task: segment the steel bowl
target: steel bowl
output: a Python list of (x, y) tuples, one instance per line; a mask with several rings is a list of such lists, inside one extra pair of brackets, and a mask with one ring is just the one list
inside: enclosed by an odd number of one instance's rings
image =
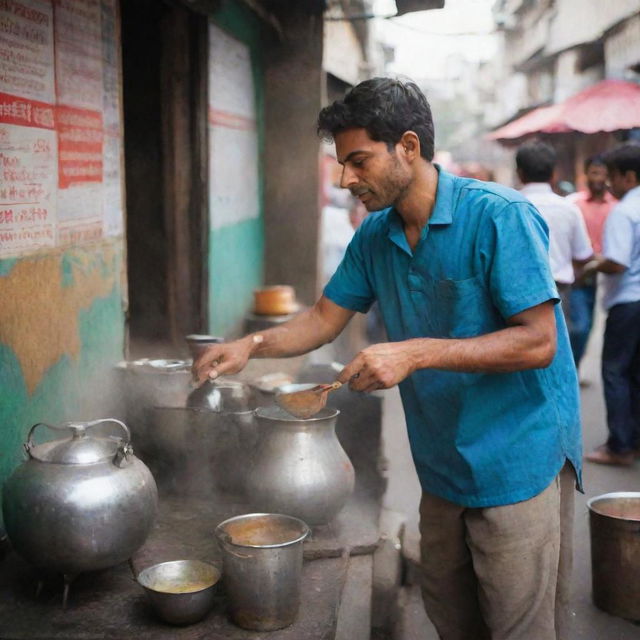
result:
[(177, 625), (193, 624), (203, 619), (212, 608), (215, 594), (215, 587), (222, 573), (211, 564), (195, 560), (177, 560), (154, 565), (143, 570), (137, 575), (137, 581), (144, 589), (148, 598), (159, 617), (166, 622)]

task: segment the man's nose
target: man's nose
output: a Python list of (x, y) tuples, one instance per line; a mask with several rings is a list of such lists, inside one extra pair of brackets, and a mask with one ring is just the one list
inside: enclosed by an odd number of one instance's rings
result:
[(349, 188), (357, 183), (357, 179), (354, 173), (348, 166), (344, 166), (342, 172), (340, 184), (341, 188)]

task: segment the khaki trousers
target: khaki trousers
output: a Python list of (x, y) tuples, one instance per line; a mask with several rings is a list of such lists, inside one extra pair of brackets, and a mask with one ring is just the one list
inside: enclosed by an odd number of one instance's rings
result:
[(575, 473), (569, 462), (546, 490), (529, 500), (509, 505), (487, 508), (465, 508), (423, 492), (420, 508), (422, 571), (422, 593), (426, 611), (442, 640), (564, 640), (568, 639), (570, 577), (572, 562), (572, 552)]

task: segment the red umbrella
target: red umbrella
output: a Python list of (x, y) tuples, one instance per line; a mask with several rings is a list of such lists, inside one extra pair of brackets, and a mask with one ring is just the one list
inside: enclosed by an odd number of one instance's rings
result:
[(563, 119), (567, 126), (573, 130), (585, 133), (606, 132), (640, 127), (640, 84), (619, 80), (609, 79), (600, 82), (586, 89), (571, 97), (564, 102)]

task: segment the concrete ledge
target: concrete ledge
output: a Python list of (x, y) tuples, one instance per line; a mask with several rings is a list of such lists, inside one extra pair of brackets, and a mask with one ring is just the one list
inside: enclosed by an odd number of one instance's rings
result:
[(373, 557), (373, 574), (372, 617), (371, 622), (373, 631), (382, 636), (392, 628), (396, 614), (398, 594), (401, 586), (403, 573), (402, 548), (402, 539), (405, 526), (405, 515), (384, 508), (381, 513), (380, 522), (381, 539), (380, 544)]
[(336, 625), (335, 640), (369, 640), (371, 633), (371, 621), (372, 603), (371, 599), (373, 575), (373, 558), (371, 554), (362, 556), (353, 556), (349, 558), (344, 585), (341, 596)]

